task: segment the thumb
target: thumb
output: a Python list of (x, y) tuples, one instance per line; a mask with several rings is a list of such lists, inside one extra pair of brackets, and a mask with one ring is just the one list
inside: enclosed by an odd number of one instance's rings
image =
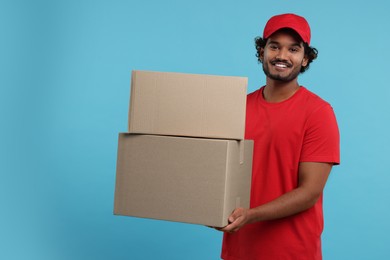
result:
[(230, 215), (228, 219), (229, 223), (233, 223), (239, 216), (238, 210), (237, 209), (233, 211), (231, 215)]

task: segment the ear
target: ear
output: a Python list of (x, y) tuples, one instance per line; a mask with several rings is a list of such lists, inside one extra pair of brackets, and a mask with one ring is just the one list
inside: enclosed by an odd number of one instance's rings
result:
[(304, 67), (306, 67), (308, 65), (309, 61), (307, 57), (305, 56), (302, 61), (301, 65)]
[(260, 54), (259, 58), (261, 61), (262, 63), (264, 59), (264, 48), (260, 48)]

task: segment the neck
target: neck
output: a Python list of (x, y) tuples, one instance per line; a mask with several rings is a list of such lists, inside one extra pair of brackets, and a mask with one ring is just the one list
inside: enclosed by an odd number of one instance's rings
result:
[(263, 96), (266, 101), (272, 103), (276, 103), (281, 102), (288, 99), (296, 93), (300, 86), (296, 80), (288, 82), (277, 81), (267, 78), (266, 86), (265, 87), (263, 91)]

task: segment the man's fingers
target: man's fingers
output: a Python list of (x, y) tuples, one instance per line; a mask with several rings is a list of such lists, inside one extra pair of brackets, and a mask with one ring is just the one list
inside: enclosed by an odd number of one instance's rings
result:
[(240, 208), (236, 209), (235, 209), (229, 217), (228, 220), (231, 224), (232, 223), (240, 216), (241, 216), (241, 212)]

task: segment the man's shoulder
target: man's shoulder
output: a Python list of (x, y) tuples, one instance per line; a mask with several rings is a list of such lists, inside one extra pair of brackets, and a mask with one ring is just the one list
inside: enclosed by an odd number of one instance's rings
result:
[(256, 100), (260, 97), (258, 96), (263, 94), (262, 93), (264, 86), (260, 88), (255, 90), (252, 92), (248, 94), (247, 95), (247, 102), (254, 100)]
[(313, 92), (302, 86), (301, 88), (302, 90), (302, 98), (309, 104), (311, 104), (315, 106), (330, 106), (329, 102), (328, 102), (321, 97), (317, 94)]
[(262, 92), (262, 90), (264, 87), (264, 86), (257, 89), (252, 92), (251, 92), (248, 94), (246, 95), (249, 97), (257, 96), (258, 94)]

